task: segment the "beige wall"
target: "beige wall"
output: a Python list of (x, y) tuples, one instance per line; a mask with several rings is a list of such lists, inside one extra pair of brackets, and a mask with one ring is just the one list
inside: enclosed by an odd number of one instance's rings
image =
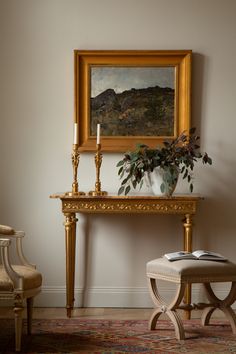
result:
[[(197, 126), (201, 136), (202, 149), (210, 153), (214, 161), (214, 167), (196, 168), (195, 191), (205, 196), (195, 220), (194, 248), (206, 248), (220, 252), (236, 261), (235, 249), (236, 227), (235, 207), (236, 203), (236, 132), (236, 68), (236, 0), (27, 0), (0, 0), (1, 52), (1, 92), (0, 97), (1, 123), (0, 127), (1, 161), (1, 222), (26, 231), (29, 237), (25, 240), (25, 248), (44, 276), (44, 290), (38, 301), (39, 305), (63, 306), (65, 302), (65, 262), (63, 218), (59, 201), (49, 199), (49, 194), (70, 189), (72, 178), (70, 157), (72, 141), (73, 121), (73, 49), (193, 49), (193, 80), (192, 95), (193, 125)], [(142, 217), (102, 216), (89, 217), (79, 216), (79, 229), (77, 241), (76, 304), (95, 306), (147, 306), (151, 304), (146, 290), (145, 267), (147, 260), (160, 256), (164, 252), (180, 249), (182, 245), (182, 231), (179, 217), (159, 216)], [(117, 193), (119, 182), (115, 165), (121, 154), (104, 155), (102, 170), (102, 182), (104, 189), (111, 193)], [(93, 155), (82, 153), (79, 171), (80, 190), (89, 191), (94, 185), (94, 170)], [(181, 192), (188, 191), (187, 186), (182, 183), (177, 189)], [(168, 297), (170, 288), (162, 286)], [(86, 287), (85, 295), (81, 297), (84, 283)], [(87, 257), (87, 269), (83, 265)], [(224, 292), (224, 286), (218, 290)]]

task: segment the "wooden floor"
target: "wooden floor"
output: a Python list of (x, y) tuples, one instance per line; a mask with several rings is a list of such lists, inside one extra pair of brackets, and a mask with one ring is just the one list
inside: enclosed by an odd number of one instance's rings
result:
[[(81, 317), (82, 318), (112, 319), (148, 319), (152, 312), (152, 309), (139, 309), (117, 308), (74, 308), (72, 317), (75, 318)], [(48, 319), (67, 318), (66, 313), (66, 308), (34, 308), (33, 313), (33, 318), (38, 319)], [(12, 308), (0, 308), (0, 318), (13, 318), (14, 316)], [(24, 317), (26, 316), (26, 312), (24, 309)]]
[[(133, 309), (125, 308), (74, 308), (72, 318), (84, 318), (105, 319), (130, 320), (149, 319), (153, 310), (154, 309), (132, 308)], [(65, 308), (34, 308), (33, 313), (33, 318), (38, 319), (61, 319), (66, 318), (66, 312)], [(13, 318), (14, 316), (12, 308), (0, 307), (0, 318)], [(192, 311), (192, 318), (200, 318), (201, 311)], [(221, 311), (216, 310), (214, 314), (215, 319), (223, 317)], [(184, 313), (185, 312), (181, 311), (182, 316), (184, 317)], [(24, 310), (24, 317), (26, 317), (26, 313)], [(164, 319), (164, 315), (162, 318)]]

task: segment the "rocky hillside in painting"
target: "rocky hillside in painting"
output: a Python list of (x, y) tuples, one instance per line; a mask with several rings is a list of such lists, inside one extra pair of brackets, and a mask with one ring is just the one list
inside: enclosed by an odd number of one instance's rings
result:
[(147, 136), (154, 136), (173, 135), (174, 104), (174, 90), (170, 88), (162, 88), (158, 86), (141, 89), (131, 89), (118, 94), (112, 89), (108, 89), (97, 96), (91, 99), (91, 121), (92, 135), (96, 134), (96, 123), (102, 123), (103, 135), (115, 136), (113, 135), (130, 136), (144, 135)]

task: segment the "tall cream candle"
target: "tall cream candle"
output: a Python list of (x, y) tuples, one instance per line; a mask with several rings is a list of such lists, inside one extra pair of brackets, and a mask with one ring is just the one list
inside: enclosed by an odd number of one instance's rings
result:
[(100, 124), (97, 124), (97, 145), (100, 144)]
[(74, 135), (73, 144), (78, 144), (78, 123), (74, 123)]

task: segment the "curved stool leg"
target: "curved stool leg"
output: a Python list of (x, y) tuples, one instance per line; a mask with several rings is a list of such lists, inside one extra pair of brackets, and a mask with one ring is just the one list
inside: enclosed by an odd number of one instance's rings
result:
[(174, 325), (176, 338), (179, 340), (184, 340), (185, 338), (184, 328), (180, 317), (178, 313), (177, 312), (172, 310), (173, 311), (167, 311), (167, 314), (170, 319)]
[(158, 319), (163, 312), (158, 308), (159, 309), (154, 310), (152, 314), (150, 320), (149, 318), (149, 322), (148, 326), (149, 330), (154, 330), (156, 328), (156, 324)]
[(206, 292), (207, 297), (210, 302), (208, 308), (205, 308), (202, 314), (201, 321), (204, 326), (209, 325), (210, 319), (213, 313), (217, 308), (221, 310), (225, 315), (228, 320), (229, 320), (233, 333), (236, 333), (236, 316), (234, 312), (231, 307), (231, 306), (234, 302), (236, 299), (236, 282), (232, 282), (231, 287), (229, 293), (224, 300), (220, 300), (214, 293), (213, 291), (210, 283), (205, 283), (204, 285)]
[(201, 316), (201, 324), (204, 326), (210, 325), (209, 324), (212, 313), (217, 309), (214, 307), (208, 307), (204, 309)]
[(236, 316), (234, 312), (231, 307), (227, 307), (229, 308), (221, 308), (221, 309), (224, 313), (227, 319), (229, 320), (233, 333), (236, 334)]
[(185, 338), (184, 330), (182, 322), (179, 314), (175, 311), (178, 307), (182, 300), (184, 295), (186, 285), (182, 283), (178, 284), (175, 298), (173, 299), (171, 303), (167, 305), (160, 295), (157, 288), (156, 279), (148, 278), (148, 283), (151, 297), (153, 301), (157, 308), (154, 311), (149, 321), (149, 329), (154, 330), (156, 326), (157, 321), (161, 314), (165, 313), (170, 319), (174, 326), (176, 338), (179, 340), (184, 340)]

